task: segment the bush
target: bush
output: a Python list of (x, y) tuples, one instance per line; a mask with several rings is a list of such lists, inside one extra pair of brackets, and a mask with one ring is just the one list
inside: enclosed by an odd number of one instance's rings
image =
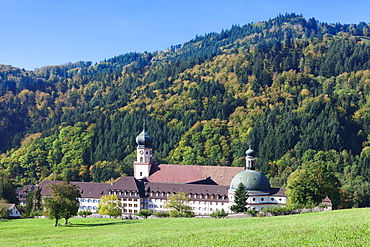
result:
[(141, 209), (138, 214), (135, 215), (142, 217), (146, 219), (152, 215), (152, 211), (148, 209)]
[(180, 215), (180, 217), (189, 218), (194, 217), (195, 216), (193, 212), (191, 211), (185, 211), (184, 213)]
[(281, 207), (268, 207), (262, 210), (262, 212), (269, 213), (274, 216), (283, 215), (287, 215), (292, 214), (297, 210), (302, 209), (302, 207), (298, 205), (287, 205), (289, 206)]
[(168, 212), (164, 211), (156, 211), (158, 212), (154, 212), (153, 215), (160, 218), (166, 218), (170, 216), (170, 214)]
[(175, 218), (180, 217), (186, 218), (190, 218), (195, 216), (193, 212), (188, 210), (183, 212), (183, 213), (180, 214), (177, 210), (173, 210), (169, 211), (169, 217)]
[(31, 217), (40, 216), (44, 215), (43, 214), (42, 210), (33, 210), (35, 211), (31, 211), (30, 216)]
[(173, 218), (175, 218), (180, 216), (179, 212), (175, 210), (170, 210), (169, 212), (169, 216)]
[(216, 218), (223, 218), (229, 215), (228, 214), (224, 209), (220, 210), (217, 210), (211, 213), (210, 216)]
[(245, 214), (248, 214), (252, 216), (253, 217), (255, 217), (256, 216), (258, 212), (254, 209), (247, 209), (245, 212)]
[(93, 213), (89, 210), (82, 210), (78, 212), (78, 215), (83, 217), (86, 218), (87, 216), (92, 214)]

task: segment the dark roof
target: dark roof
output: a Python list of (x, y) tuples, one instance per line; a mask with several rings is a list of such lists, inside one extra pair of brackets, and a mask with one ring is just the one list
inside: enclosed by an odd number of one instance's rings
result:
[(285, 188), (272, 188), (270, 189), (270, 193), (269, 195), (279, 196), (284, 197), (286, 196), (285, 192)]
[[(81, 195), (82, 198), (99, 198), (105, 195), (108, 195), (108, 192), (111, 187), (111, 183), (104, 183), (84, 182), (71, 182), (71, 184), (76, 184), (79, 188)], [(40, 183), (39, 188), (41, 188), (41, 193), (43, 196), (47, 196), (51, 195), (51, 192), (47, 185), (52, 184), (61, 183), (61, 181), (51, 181), (47, 180)]]
[(139, 190), (138, 185), (138, 181), (132, 176), (125, 176), (121, 177), (114, 183), (110, 189), (113, 190), (120, 190), (133, 191), (137, 191)]
[(198, 181), (204, 180), (208, 178), (215, 182), (216, 184), (225, 186), (229, 186), (232, 179), (235, 175), (245, 169), (242, 167), (212, 166), (199, 166), (185, 165), (163, 164), (153, 165), (152, 167), (150, 176), (146, 179), (151, 182), (174, 183), (192, 183)]
[(227, 186), (214, 185), (194, 184), (188, 184), (168, 183), (152, 182), (148, 182), (145, 186), (145, 190), (148, 192), (157, 192), (174, 193), (183, 192), (189, 194), (194, 194), (225, 195), (227, 196), (229, 187)]
[(17, 189), (17, 194), (20, 195), (27, 195), (30, 191), (34, 189), (35, 186), (33, 185), (26, 185), (26, 186), (18, 190)]

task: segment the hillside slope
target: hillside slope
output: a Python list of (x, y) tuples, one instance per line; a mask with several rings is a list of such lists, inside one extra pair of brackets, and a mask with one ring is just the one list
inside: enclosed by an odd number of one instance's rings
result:
[(259, 154), (258, 169), (267, 175), (274, 186), (285, 186), (287, 178), (293, 171), (311, 162), (325, 161), (341, 182), (343, 191), (348, 199), (347, 205), (357, 206), (370, 205), (370, 151), (369, 147), (370, 121), (369, 103), (370, 77), (370, 48), (368, 44), (370, 25), (365, 23), (329, 25), (294, 14), (285, 14), (264, 22), (239, 26), (234, 26), (229, 30), (197, 37), (190, 41), (161, 52), (129, 53), (106, 60), (94, 65), (89, 62), (44, 67), (33, 71), (25, 71), (9, 66), (0, 66), (0, 152), (0, 170), (12, 176), (18, 185), (36, 183), (50, 176), (80, 180), (106, 181), (124, 174), (132, 175), (132, 164), (135, 148), (134, 137), (140, 132), (145, 119), (148, 131), (154, 137), (155, 157), (156, 162), (177, 163), (192, 165), (223, 165), (243, 166), (243, 152), (251, 145)]

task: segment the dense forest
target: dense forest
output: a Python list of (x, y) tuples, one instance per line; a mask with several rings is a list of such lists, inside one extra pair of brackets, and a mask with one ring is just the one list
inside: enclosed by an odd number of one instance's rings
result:
[(93, 181), (108, 181), (123, 175), (133, 175), (132, 163), (135, 158), (135, 137), (142, 131), (142, 123), (146, 121), (146, 129), (154, 138), (154, 158), (155, 162), (198, 165), (244, 166), (244, 151), (250, 146), (258, 152), (257, 168), (268, 176), (273, 186), (287, 186), (287, 178), (296, 171), (320, 169), (335, 175), (340, 187), (340, 204), (344, 207), (370, 206), (370, 25), (363, 22), (358, 24), (322, 23), (313, 18), (307, 19), (297, 14), (284, 14), (267, 21), (240, 26), (234, 25), (230, 30), (199, 36), (183, 44), (171, 46), (167, 51), (130, 53), (107, 59), (99, 63), (81, 62), (45, 67), (31, 71), (0, 64), (0, 176), (12, 179), (15, 186), (40, 183), (43, 179), (63, 179)]

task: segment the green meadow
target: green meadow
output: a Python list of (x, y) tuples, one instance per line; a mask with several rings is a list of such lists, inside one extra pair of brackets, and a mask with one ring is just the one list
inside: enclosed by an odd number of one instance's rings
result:
[(54, 222), (47, 219), (24, 219), (0, 221), (0, 246), (370, 246), (370, 209), (359, 209), (341, 210), (317, 213), (306, 213), (298, 215), (280, 216), (274, 217), (222, 219), (182, 218), (162, 218), (142, 220), (131, 220), (84, 218), (74, 218), (69, 220), (71, 224), (66, 226), (54, 227)]

